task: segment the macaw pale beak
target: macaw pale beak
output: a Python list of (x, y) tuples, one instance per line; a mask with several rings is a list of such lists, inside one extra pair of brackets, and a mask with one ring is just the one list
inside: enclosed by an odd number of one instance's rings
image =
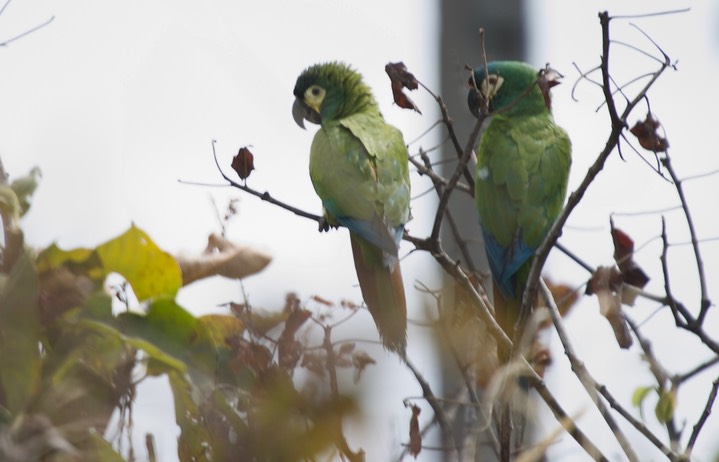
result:
[(299, 126), (305, 130), (304, 119), (312, 123), (319, 124), (321, 123), (321, 119), (318, 113), (305, 104), (301, 99), (297, 98), (293, 104), (292, 111), (293, 117), (298, 126)]

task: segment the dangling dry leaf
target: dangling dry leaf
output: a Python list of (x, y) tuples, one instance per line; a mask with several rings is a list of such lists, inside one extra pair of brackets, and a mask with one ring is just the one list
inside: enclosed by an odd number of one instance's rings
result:
[(237, 155), (233, 157), (232, 161), (231, 166), (236, 172), (240, 178), (244, 180), (249, 177), (251, 171), (255, 169), (254, 164), (254, 157), (251, 151), (247, 147), (243, 147), (239, 149), (239, 150)]
[(645, 149), (654, 152), (663, 152), (667, 150), (669, 146), (668, 140), (658, 134), (658, 129), (661, 125), (657, 119), (650, 113), (648, 113), (644, 121), (638, 121), (630, 130), (631, 133), (636, 136), (641, 146)]
[[(614, 245), (614, 258), (619, 268), (623, 282), (641, 289), (648, 283), (649, 278), (633, 258), (634, 248), (634, 242), (631, 237), (619, 229), (614, 227), (613, 222), (610, 222), (611, 226), (611, 232)], [(633, 306), (637, 296), (635, 292), (625, 290), (622, 294), (622, 303), (631, 306)]]
[(411, 405), (412, 415), (409, 428), (409, 439), (408, 452), (416, 459), (417, 455), (421, 452), (422, 438), (418, 418), (421, 412), (421, 408), (414, 404)]
[(183, 285), (187, 285), (197, 280), (208, 277), (218, 275), (233, 279), (240, 279), (256, 273), (265, 268), (271, 262), (271, 257), (266, 253), (250, 247), (236, 244), (217, 234), (211, 234), (208, 239), (208, 245), (200, 255), (188, 256), (181, 255), (176, 257), (182, 271)]
[(391, 86), (394, 100), (397, 105), (405, 109), (411, 109), (421, 114), (421, 112), (411, 99), (404, 93), (403, 88), (414, 90), (418, 88), (418, 82), (412, 73), (409, 72), (403, 62), (389, 63), (385, 66), (385, 70), (391, 81)]
[(589, 295), (596, 294), (598, 301), (601, 313), (608, 321), (611, 325), (618, 343), (621, 348), (626, 349), (632, 345), (633, 341), (627, 324), (622, 311), (622, 279), (621, 274), (617, 268), (613, 266), (611, 267), (601, 267), (597, 268), (587, 286), (586, 293)]

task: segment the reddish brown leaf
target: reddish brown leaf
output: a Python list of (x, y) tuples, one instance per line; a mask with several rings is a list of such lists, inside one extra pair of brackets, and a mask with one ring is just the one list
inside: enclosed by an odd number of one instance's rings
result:
[(241, 147), (237, 155), (233, 157), (232, 161), (231, 166), (236, 172), (240, 178), (244, 180), (249, 177), (251, 171), (255, 169), (254, 164), (254, 157), (250, 150), (246, 147)]
[(422, 438), (418, 418), (422, 410), (416, 405), (411, 405), (412, 415), (409, 428), (409, 443), (408, 448), (409, 454), (413, 456), (416, 460), (417, 455), (421, 452)]
[[(637, 263), (633, 260), (634, 244), (633, 239), (623, 231), (617, 228), (611, 222), (611, 232), (614, 245), (614, 258), (621, 272), (623, 282), (642, 289), (648, 283), (649, 278)], [(635, 296), (627, 298), (628, 294), (624, 296), (623, 304), (633, 305)]]
[(409, 72), (403, 62), (389, 63), (385, 66), (385, 70), (391, 81), (391, 86), (394, 100), (397, 105), (405, 109), (411, 109), (421, 114), (421, 112), (411, 99), (404, 93), (403, 88), (414, 90), (418, 88), (418, 82), (412, 73)]
[(667, 150), (669, 146), (668, 140), (658, 134), (658, 129), (661, 125), (658, 120), (653, 117), (651, 113), (648, 113), (646, 119), (643, 121), (638, 121), (629, 131), (635, 136), (636, 136), (640, 144), (644, 149), (655, 152), (662, 152)]
[(334, 303), (322, 297), (317, 295), (315, 295), (311, 296), (312, 300), (318, 303), (329, 307), (334, 305)]
[(625, 260), (631, 259), (634, 249), (634, 241), (626, 233), (619, 229), (614, 227), (612, 223), (611, 232), (614, 245), (614, 259), (620, 266), (624, 259)]

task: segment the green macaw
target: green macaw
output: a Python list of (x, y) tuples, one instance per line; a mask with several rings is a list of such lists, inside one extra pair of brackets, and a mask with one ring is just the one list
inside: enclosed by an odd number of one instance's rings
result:
[(304, 129), (304, 119), (321, 126), (313, 138), (310, 156), (310, 176), (315, 190), (323, 204), (325, 225), (341, 225), (349, 229), (356, 271), (364, 300), (378, 328), (383, 344), (389, 349), (403, 354), (406, 347), (406, 301), (398, 257), (398, 248), (404, 232), (404, 225), (409, 219), (410, 186), (407, 151), (401, 131), (386, 123), (370, 90), (363, 82), (361, 75), (343, 63), (332, 62), (309, 67), (298, 77), (294, 90), (293, 117), (298, 125)]
[(539, 71), (522, 62), (504, 61), (490, 63), (475, 69), (468, 98), (469, 110), (477, 117), (488, 109), (490, 117), (479, 142), (475, 183), (475, 198), (486, 251), (494, 282), (494, 304), (498, 322), (511, 337), (521, 304), (521, 300), (535, 251), (543, 240), (563, 207), (571, 161), (571, 144), (567, 132), (555, 124), (551, 111), (550, 88), (558, 84), (559, 73), (548, 67)]

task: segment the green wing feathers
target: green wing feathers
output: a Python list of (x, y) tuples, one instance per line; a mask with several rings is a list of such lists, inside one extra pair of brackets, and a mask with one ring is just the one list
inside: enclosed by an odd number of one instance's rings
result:
[(540, 244), (562, 207), (566, 193), (567, 181), (570, 159), (570, 143), (566, 132), (551, 121), (551, 114), (546, 116), (506, 119), (496, 116), (486, 131), (481, 142), (478, 157), (476, 189), (477, 206), (483, 228), (503, 246), (510, 245), (518, 229), (522, 229), (522, 238), (528, 246), (535, 248)]

